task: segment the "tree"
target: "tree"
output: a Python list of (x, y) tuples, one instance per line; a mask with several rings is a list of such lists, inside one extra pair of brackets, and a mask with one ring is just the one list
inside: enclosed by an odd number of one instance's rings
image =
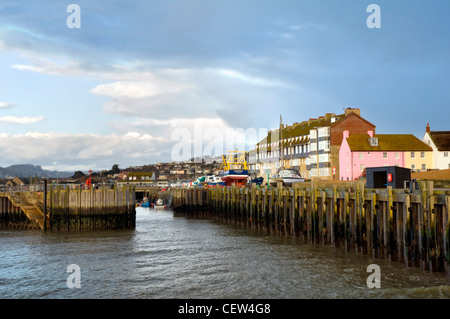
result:
[(77, 179), (87, 176), (81, 171), (76, 171), (72, 177), (73, 179)]
[(112, 174), (116, 174), (120, 173), (120, 169), (118, 164), (115, 164), (113, 165), (111, 170)]

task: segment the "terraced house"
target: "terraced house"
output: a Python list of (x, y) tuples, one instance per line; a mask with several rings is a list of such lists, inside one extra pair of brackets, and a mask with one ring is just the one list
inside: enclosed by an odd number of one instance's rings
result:
[(414, 170), (424, 170), (431, 169), (433, 161), (433, 155), (432, 148), (411, 134), (374, 134), (374, 132), (369, 130), (366, 134), (351, 134), (346, 129), (343, 133), (343, 138), (339, 152), (340, 170), (339, 179), (345, 181), (358, 179), (364, 176), (365, 169), (369, 167), (395, 166), (407, 168)]
[(375, 131), (375, 125), (362, 118), (358, 108), (346, 108), (344, 114), (337, 115), (333, 113), (328, 113), (322, 116), (288, 126), (281, 124), (279, 129), (269, 131), (268, 135), (256, 145), (255, 149), (249, 153), (249, 161), (251, 169), (260, 176), (272, 175), (282, 168), (292, 168), (298, 170), (304, 178), (316, 180), (337, 180), (339, 176), (339, 150), (342, 140), (342, 131), (347, 130), (355, 134), (364, 133), (368, 130)]
[(431, 131), (429, 124), (427, 122), (426, 132), (422, 141), (431, 147), (433, 151), (433, 160), (432, 169), (450, 169), (450, 131)]

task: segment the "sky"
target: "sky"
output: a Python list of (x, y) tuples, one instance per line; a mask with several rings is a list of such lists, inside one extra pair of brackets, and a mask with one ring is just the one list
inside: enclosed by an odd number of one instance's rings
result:
[[(249, 149), (271, 129), (278, 127), (281, 115), (284, 124), (291, 124), (330, 113), (341, 114), (346, 107), (360, 108), (362, 117), (374, 124), (378, 134), (413, 134), (422, 140), (427, 121), (435, 132), (449, 130), (450, 107), (449, 20), (450, 2), (446, 0), (421, 1), (341, 0), (168, 0), (122, 1), (113, 0), (59, 1), (0, 1), (0, 167), (16, 164), (35, 164), (51, 170), (81, 171), (109, 169), (116, 163), (120, 168), (187, 159), (196, 155), (220, 155), (233, 147)], [(379, 22), (379, 28), (370, 28), (367, 20)], [(378, 4), (379, 12), (367, 10), (371, 4)]]

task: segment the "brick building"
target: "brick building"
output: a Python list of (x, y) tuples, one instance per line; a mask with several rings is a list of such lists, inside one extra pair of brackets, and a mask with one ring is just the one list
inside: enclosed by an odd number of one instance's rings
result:
[(337, 115), (333, 113), (328, 113), (322, 116), (288, 126), (280, 123), (280, 129), (268, 132), (268, 135), (257, 144), (254, 150), (250, 152), (250, 167), (259, 175), (273, 174), (281, 168), (292, 168), (298, 170), (304, 178), (326, 180), (339, 179), (339, 150), (342, 140), (343, 131), (347, 130), (354, 134), (365, 133), (369, 130), (375, 131), (375, 125), (362, 118), (358, 108), (347, 108), (344, 114)]

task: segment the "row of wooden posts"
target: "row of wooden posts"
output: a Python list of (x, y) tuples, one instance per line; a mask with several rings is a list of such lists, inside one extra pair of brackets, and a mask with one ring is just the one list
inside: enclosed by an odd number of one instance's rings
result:
[(290, 188), (240, 188), (234, 187), (201, 189), (197, 188), (173, 190), (172, 206), (176, 213), (185, 213), (187, 217), (212, 218), (229, 223), (234, 223), (269, 233), (298, 236), (314, 244), (331, 245), (371, 255), (375, 258), (387, 258), (404, 263), (409, 266), (417, 266), (435, 272), (445, 272), (450, 275), (449, 265), (450, 247), (450, 227), (449, 220), (450, 190), (435, 190), (432, 182), (420, 182), (420, 189), (411, 193), (402, 189), (366, 189), (363, 183), (356, 183), (342, 187), (338, 184), (322, 185), (312, 182), (310, 183), (299, 183)]

